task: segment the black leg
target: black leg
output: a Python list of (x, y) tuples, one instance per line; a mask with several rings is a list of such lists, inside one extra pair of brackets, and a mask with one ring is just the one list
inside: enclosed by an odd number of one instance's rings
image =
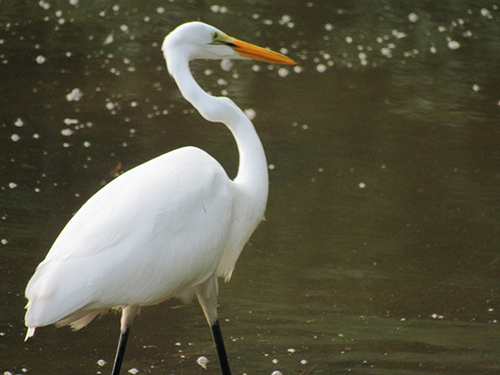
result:
[(223, 341), (222, 335), (219, 324), (218, 320), (211, 326), (212, 330), (213, 337), (217, 352), (221, 370), (222, 375), (231, 375), (227, 356)]
[(121, 332), (115, 359), (113, 368), (112, 375), (119, 375), (123, 360), (127, 341), (129, 334), (130, 330), (130, 326), (123, 332)]

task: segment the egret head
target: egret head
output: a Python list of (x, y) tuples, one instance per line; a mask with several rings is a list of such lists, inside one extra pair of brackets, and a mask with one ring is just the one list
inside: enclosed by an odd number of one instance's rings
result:
[(283, 55), (239, 40), (231, 37), (214, 27), (201, 22), (189, 22), (178, 27), (165, 38), (162, 49), (168, 62), (171, 52), (175, 51), (176, 57), (185, 56), (188, 60), (199, 59), (252, 59), (266, 62), (284, 64), (296, 64), (293, 60)]

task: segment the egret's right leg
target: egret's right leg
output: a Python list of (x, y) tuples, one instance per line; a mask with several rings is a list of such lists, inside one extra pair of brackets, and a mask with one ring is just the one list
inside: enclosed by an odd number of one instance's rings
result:
[(217, 277), (215, 274), (202, 284), (197, 287), (196, 291), (199, 302), (203, 310), (207, 320), (211, 328), (214, 341), (216, 348), (222, 375), (231, 375), (227, 356), (218, 320), (217, 311), (217, 305), (218, 283)]

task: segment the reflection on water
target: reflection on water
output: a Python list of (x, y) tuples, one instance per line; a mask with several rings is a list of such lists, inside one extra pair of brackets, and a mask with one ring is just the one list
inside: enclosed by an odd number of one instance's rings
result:
[[(190, 143), (211, 152), (234, 176), (237, 162), (233, 140), (224, 127), (206, 123), (181, 97), (167, 73), (159, 50), (163, 37), (181, 22), (199, 19), (224, 29), (233, 36), (281, 50), (300, 62), (294, 69), (239, 61), (223, 69), (215, 62), (194, 62), (193, 71), (204, 88), (217, 95), (229, 95), (243, 108), (255, 111), (255, 124), (267, 150), (271, 182), (267, 217), (241, 256), (231, 283), (221, 286), (220, 311), (234, 373), (270, 373), (471, 374), (498, 373), (499, 250), (500, 138), (499, 10), (489, 2), (422, 4), (415, 8), (404, 2), (316, 1), (228, 2), (221, 3), (120, 1), (114, 4), (53, 1), (0, 4), (1, 168), (0, 292), (4, 303), (0, 316), (1, 370), (7, 373), (109, 373), (118, 334), (118, 317), (111, 312), (82, 331), (40, 329), (34, 339), (24, 344), (23, 308), (25, 284), (65, 223), (88, 197), (113, 178), (111, 172), (120, 165), (123, 171), (170, 150)], [(202, 355), (207, 355), (210, 374), (218, 371), (210, 334), (198, 305), (170, 302), (143, 310), (134, 325), (124, 367), (146, 373), (191, 373), (204, 370), (195, 362)]]

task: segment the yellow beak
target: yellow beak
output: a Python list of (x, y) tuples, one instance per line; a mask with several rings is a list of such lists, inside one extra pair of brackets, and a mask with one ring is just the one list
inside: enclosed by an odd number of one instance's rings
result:
[(234, 38), (229, 38), (227, 45), (231, 47), (238, 55), (255, 60), (264, 62), (281, 64), (290, 65), (294, 65), (297, 63), (295, 61), (282, 54), (239, 40)]

